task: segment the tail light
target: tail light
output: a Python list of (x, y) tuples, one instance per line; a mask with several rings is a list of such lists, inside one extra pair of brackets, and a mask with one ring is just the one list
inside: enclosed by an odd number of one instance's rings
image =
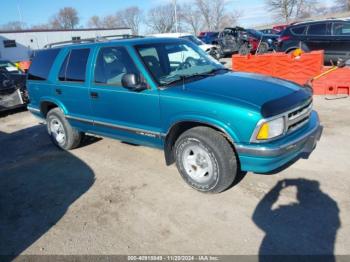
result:
[(278, 43), (280, 43), (288, 40), (292, 37), (289, 36), (281, 36), (277, 39)]

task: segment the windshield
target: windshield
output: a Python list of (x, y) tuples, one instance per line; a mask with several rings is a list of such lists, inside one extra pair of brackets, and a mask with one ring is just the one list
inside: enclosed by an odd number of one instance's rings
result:
[(0, 71), (4, 71), (8, 73), (20, 73), (23, 71), (21, 71), (12, 63), (8, 61), (0, 61)]
[(172, 43), (162, 43), (150, 44), (136, 47), (145, 65), (151, 73), (156, 81), (161, 85), (164, 86), (189, 77), (212, 73), (212, 72), (225, 69), (226, 68), (213, 58), (208, 55), (197, 46), (191, 43), (177, 42)]
[(188, 40), (192, 42), (197, 45), (202, 45), (204, 44), (201, 40), (196, 37), (192, 35), (187, 35), (189, 36), (185, 36), (179, 37), (187, 40)]

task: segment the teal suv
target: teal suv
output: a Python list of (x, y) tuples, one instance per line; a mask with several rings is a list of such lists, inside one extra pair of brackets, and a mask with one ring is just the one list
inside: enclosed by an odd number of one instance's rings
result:
[(115, 138), (130, 143), (154, 147), (164, 150), (166, 165), (175, 163), (183, 179), (192, 187), (203, 192), (220, 192), (231, 186), (237, 174), (243, 171), (251, 171), (257, 173), (270, 173), (280, 169), (299, 158), (306, 156), (314, 149), (322, 131), (317, 113), (312, 110), (312, 96), (309, 91), (293, 83), (278, 79), (255, 74), (232, 72), (189, 41), (180, 39), (129, 37), (117, 39), (102, 39), (88, 40), (73, 44), (56, 43), (45, 49), (36, 52), (29, 70), (27, 84), (30, 100), (28, 108), (35, 116), (45, 120), (48, 133), (56, 145), (66, 151), (78, 147), (85, 133)]

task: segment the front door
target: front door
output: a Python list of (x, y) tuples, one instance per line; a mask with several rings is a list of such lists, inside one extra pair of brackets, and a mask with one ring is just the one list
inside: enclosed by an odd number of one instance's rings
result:
[(130, 90), (122, 86), (122, 79), (124, 75), (132, 73), (138, 75), (144, 80), (125, 47), (112, 47), (103, 47), (98, 50), (92, 83), (89, 91), (95, 131), (104, 135), (114, 137), (128, 142), (145, 144), (153, 146), (161, 146), (160, 129), (159, 93), (157, 89), (149, 88), (140, 92)]

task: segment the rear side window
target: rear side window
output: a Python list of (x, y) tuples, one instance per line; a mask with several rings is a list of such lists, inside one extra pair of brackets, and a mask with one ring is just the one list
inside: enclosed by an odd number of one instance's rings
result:
[(333, 29), (333, 35), (350, 35), (350, 23), (340, 22), (336, 22), (335, 24), (334, 22)]
[(80, 82), (84, 82), (86, 77), (86, 72), (87, 62), (89, 57), (90, 51), (90, 49), (74, 49), (70, 51), (62, 65), (59, 74), (59, 80), (61, 81)]
[(28, 72), (28, 80), (47, 80), (49, 73), (54, 62), (57, 56), (60, 51), (60, 49), (47, 49), (49, 50), (44, 50), (35, 52), (31, 65)]
[(301, 26), (293, 28), (290, 30), (296, 35), (302, 35), (304, 34), (306, 30), (306, 26)]
[(309, 25), (308, 34), (309, 35), (326, 35), (326, 24), (324, 23), (320, 24), (315, 24)]

